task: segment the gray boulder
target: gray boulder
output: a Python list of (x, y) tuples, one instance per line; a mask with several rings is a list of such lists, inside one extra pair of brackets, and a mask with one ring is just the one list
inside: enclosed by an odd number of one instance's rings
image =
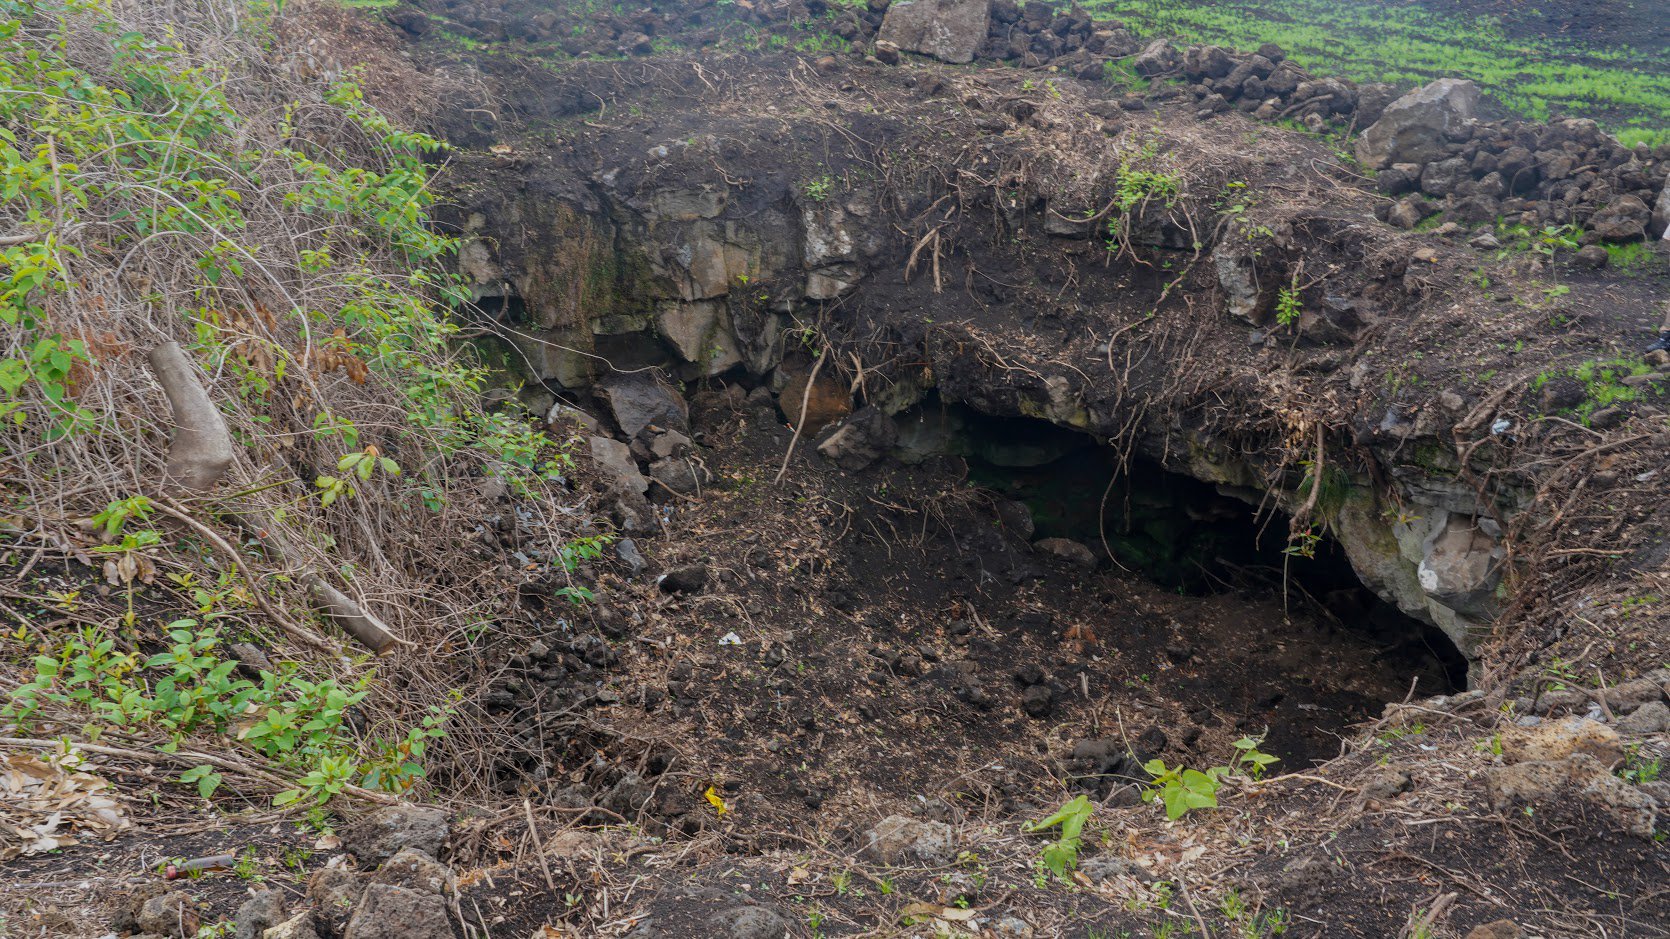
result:
[[(649, 468), (649, 477), (664, 486), (667, 490), (680, 495), (693, 496), (698, 494), (711, 477), (702, 466), (689, 459), (671, 457), (653, 462)], [(659, 498), (658, 494), (652, 492), (652, 496)]]
[(439, 856), (445, 849), (450, 832), (450, 819), (445, 811), (438, 808), (407, 805), (379, 807), (348, 828), (343, 837), (343, 846), (364, 864), (380, 864), (407, 847), (416, 848), (433, 857)]
[(1356, 156), (1363, 165), (1376, 169), (1398, 162), (1428, 163), (1444, 157), (1446, 139), (1458, 135), (1473, 116), (1480, 97), (1477, 86), (1471, 81), (1445, 78), (1432, 82), (1405, 95), (1388, 105), (1379, 119), (1363, 133), (1356, 146)]
[(597, 390), (607, 402), (614, 417), (627, 438), (636, 437), (640, 431), (652, 424), (681, 431), (688, 430), (688, 411), (684, 400), (652, 371), (637, 371), (628, 373), (612, 373), (598, 381)]
[(608, 437), (594, 436), (588, 440), (593, 464), (608, 482), (611, 489), (622, 493), (643, 494), (650, 484), (640, 471), (628, 445)]
[(1133, 60), (1133, 67), (1137, 75), (1147, 78), (1155, 77), (1177, 71), (1183, 65), (1183, 55), (1166, 39), (1156, 39), (1148, 44)]
[(1639, 240), (1645, 237), (1651, 218), (1651, 211), (1643, 200), (1634, 195), (1625, 195), (1612, 201), (1590, 218), (1588, 228), (1604, 240), (1614, 242), (1625, 242)]
[(987, 35), (990, 13), (990, 0), (898, 0), (888, 7), (877, 40), (891, 43), (899, 49), (921, 53), (950, 63), (963, 64), (971, 62)]
[(626, 939), (786, 939), (797, 934), (790, 922), (773, 909), (730, 892), (701, 886), (675, 888), (657, 896), (651, 903), (641, 922), (626, 935)]
[(372, 884), (367, 887), (344, 932), (343, 939), (454, 939), (444, 900), (436, 894), (385, 884)]
[(1617, 730), (1622, 733), (1635, 735), (1658, 734), (1670, 729), (1670, 708), (1660, 701), (1653, 701), (1642, 705), (1630, 714), (1623, 717), (1616, 724)]
[(240, 905), (235, 918), (235, 939), (263, 939), (267, 930), (284, 922), (286, 915), (283, 892), (275, 889), (261, 889)]
[(854, 413), (818, 445), (817, 450), (823, 456), (849, 472), (861, 471), (887, 455), (897, 439), (897, 431), (891, 418), (878, 408), (866, 407)]
[(1099, 560), (1092, 550), (1080, 542), (1065, 538), (1046, 538), (1036, 542), (1035, 547), (1087, 570), (1092, 570), (1098, 566)]

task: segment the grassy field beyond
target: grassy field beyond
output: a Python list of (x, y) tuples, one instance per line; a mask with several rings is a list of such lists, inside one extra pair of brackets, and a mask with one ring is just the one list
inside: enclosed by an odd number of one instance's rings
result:
[(1094, 14), (1119, 17), (1145, 34), (1167, 35), (1243, 48), (1275, 41), (1304, 66), (1358, 79), (1410, 84), (1446, 76), (1472, 78), (1513, 113), (1539, 120), (1562, 116), (1592, 117), (1626, 142), (1670, 143), (1670, 56), (1662, 49), (1640, 50), (1592, 45), (1570, 40), (1537, 40), (1509, 36), (1494, 19), (1439, 15), (1413, 3), (1345, 2), (1330, 0), (1087, 0), (1084, 6)]

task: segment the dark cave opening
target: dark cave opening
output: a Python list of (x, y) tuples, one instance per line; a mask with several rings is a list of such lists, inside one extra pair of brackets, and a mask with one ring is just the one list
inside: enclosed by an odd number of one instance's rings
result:
[(1271, 505), (1262, 505), (1258, 491), (1232, 491), (1166, 469), (1153, 460), (1133, 454), (1123, 467), (1117, 452), (1089, 435), (1029, 417), (990, 417), (961, 406), (929, 402), (921, 411), (900, 416), (906, 448), (922, 442), (910, 434), (911, 424), (930, 419), (936, 426), (928, 435), (966, 460), (970, 481), (1024, 504), (1032, 515), (1036, 538), (1066, 537), (1168, 589), (1191, 595), (1232, 593), (1280, 598), (1373, 645), (1387, 668), (1419, 678), (1422, 693), (1449, 693), (1466, 688), (1468, 661), (1439, 628), (1405, 613), (1361, 582), (1341, 544), (1325, 532), (1307, 555), (1288, 552), (1288, 516)]

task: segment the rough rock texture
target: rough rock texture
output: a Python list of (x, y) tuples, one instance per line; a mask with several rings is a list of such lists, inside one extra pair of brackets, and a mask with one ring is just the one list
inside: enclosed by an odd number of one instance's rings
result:
[(651, 901), (647, 918), (626, 935), (628, 939), (784, 939), (797, 933), (788, 920), (774, 909), (732, 892), (700, 886), (668, 890)]
[(368, 885), (346, 928), (342, 939), (452, 939), (453, 934), (445, 903), (435, 894), (384, 884)]
[(1503, 733), (1502, 742), (1503, 758), (1510, 763), (1559, 760), (1574, 754), (1586, 755), (1608, 766), (1614, 765), (1623, 759), (1622, 743), (1617, 732), (1606, 725), (1580, 716), (1571, 716), (1558, 721), (1541, 723), (1531, 727), (1514, 727)]
[(653, 425), (682, 431), (688, 429), (688, 410), (684, 399), (659, 378), (652, 369), (610, 374), (598, 382), (597, 390), (607, 402), (618, 425), (627, 437), (635, 437), (646, 427)]
[(708, 567), (698, 564), (681, 567), (667, 572), (658, 579), (657, 584), (663, 592), (676, 594), (698, 592), (706, 585), (709, 575)]
[(1557, 760), (1519, 762), (1508, 766), (1490, 767), (1484, 771), (1485, 781), (1493, 805), (1500, 811), (1518, 805), (1544, 805), (1574, 795), (1604, 811), (1618, 828), (1642, 838), (1652, 838), (1657, 808), (1655, 799), (1611, 773), (1606, 766), (1588, 754), (1579, 752)]
[(1178, 70), (1182, 65), (1183, 57), (1169, 41), (1164, 39), (1156, 39), (1149, 43), (1133, 60), (1133, 67), (1137, 75), (1147, 78), (1163, 75)]
[(1656, 734), (1670, 731), (1670, 707), (1661, 701), (1653, 701), (1642, 705), (1629, 714), (1619, 719), (1616, 725), (1617, 730), (1622, 734), (1641, 735)]
[(1450, 515), (1444, 526), (1433, 532), (1417, 570), (1421, 587), (1430, 597), (1461, 614), (1487, 614), (1493, 610), (1494, 591), (1500, 579), (1501, 565), (1505, 552), (1498, 539), (1482, 528), (1478, 520), (1459, 515)]
[(450, 818), (444, 810), (421, 806), (397, 805), (376, 809), (347, 829), (343, 837), (343, 846), (365, 864), (380, 864), (406, 847), (416, 848), (433, 857), (439, 857), (445, 849), (450, 832)]
[(267, 930), (285, 921), (286, 913), (283, 893), (275, 889), (261, 889), (240, 905), (235, 918), (236, 928), (235, 939), (263, 939)]
[(904, 816), (894, 815), (884, 819), (869, 832), (863, 852), (876, 862), (891, 865), (923, 864), (932, 866), (949, 863), (955, 858), (956, 848), (953, 829), (947, 824), (936, 821), (922, 821)]
[(1075, 540), (1057, 537), (1041, 539), (1034, 545), (1039, 549), (1085, 569), (1093, 569), (1098, 566), (1098, 558), (1090, 548)]
[(196, 936), (201, 923), (200, 917), (192, 898), (183, 892), (171, 891), (143, 900), (134, 919), (141, 932), (167, 937), (179, 937), (186, 939)]
[[(1211, 259), (1218, 282), (1224, 293), (1229, 315), (1252, 325), (1262, 325), (1268, 318), (1269, 297), (1259, 288), (1253, 255), (1242, 245), (1225, 243), (1214, 249)], [(1407, 226), (1412, 228), (1418, 217)]]
[(407, 846), (398, 852), (369, 877), (372, 883), (398, 886), (425, 893), (444, 894), (452, 889), (453, 877), (450, 869), (419, 849)]
[(320, 939), (313, 911), (303, 911), (295, 916), (267, 929), (261, 935), (261, 939)]
[(1473, 119), (1480, 92), (1474, 82), (1447, 78), (1437, 80), (1407, 94), (1387, 106), (1377, 122), (1364, 132), (1356, 146), (1357, 159), (1365, 165), (1377, 169), (1398, 162), (1425, 163), (1443, 156), (1446, 139), (1461, 133), (1465, 124)]
[(866, 407), (856, 412), (848, 418), (817, 446), (819, 453), (842, 468), (854, 472), (862, 470), (886, 456), (896, 442), (897, 434), (893, 421), (880, 408)]
[(643, 475), (628, 445), (612, 438), (593, 436), (587, 439), (593, 464), (607, 481), (611, 488), (624, 493), (643, 494), (650, 485)]
[(900, 49), (929, 55), (947, 62), (961, 64), (971, 62), (986, 37), (990, 11), (990, 0), (898, 0), (889, 6), (878, 39), (892, 43)]
[(1670, 178), (1667, 178), (1664, 185), (1655, 201), (1648, 235), (1653, 238), (1670, 239)]
[(1604, 240), (1615, 242), (1635, 241), (1644, 238), (1651, 218), (1651, 212), (1645, 202), (1635, 195), (1625, 195), (1614, 200), (1592, 216), (1588, 227)]

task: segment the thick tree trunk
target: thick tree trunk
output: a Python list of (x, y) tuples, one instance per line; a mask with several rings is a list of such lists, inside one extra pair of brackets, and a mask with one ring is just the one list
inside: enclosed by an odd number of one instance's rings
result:
[(193, 364), (176, 342), (168, 342), (153, 348), (147, 358), (170, 404), (176, 429), (170, 443), (163, 488), (178, 488), (193, 492), (209, 491), (220, 480), (234, 459), (233, 444), (225, 421), (197, 377)]

